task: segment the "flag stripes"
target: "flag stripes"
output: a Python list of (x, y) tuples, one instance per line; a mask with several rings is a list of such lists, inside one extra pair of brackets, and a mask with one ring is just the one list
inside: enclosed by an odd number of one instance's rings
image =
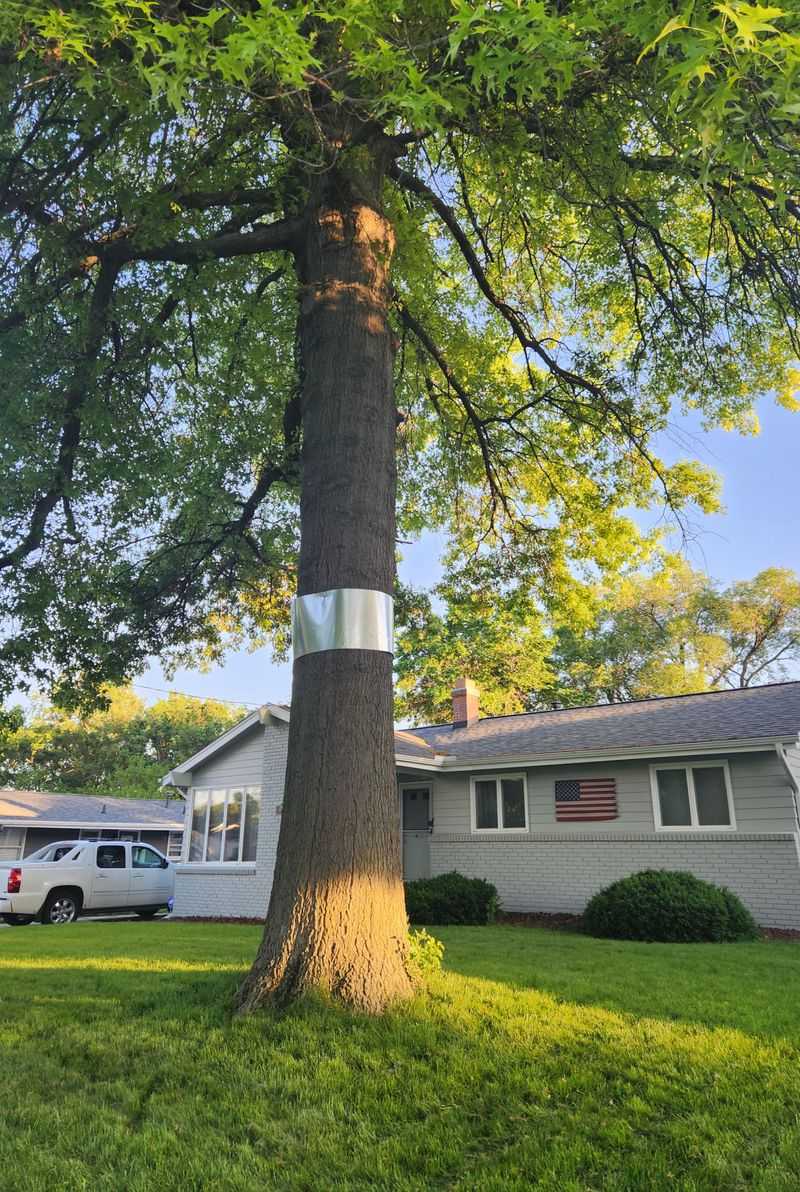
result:
[(555, 782), (555, 797), (556, 821), (565, 822), (611, 820), (617, 818), (616, 780), (612, 778), (598, 779), (560, 780)]

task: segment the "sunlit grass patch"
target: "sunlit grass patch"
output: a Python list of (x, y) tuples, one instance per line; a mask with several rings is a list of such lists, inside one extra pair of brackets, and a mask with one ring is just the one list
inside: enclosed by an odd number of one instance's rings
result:
[(448, 971), (432, 978), (425, 993), (381, 1019), (369, 1019), (312, 999), (286, 1013), (231, 1019), (232, 994), (258, 943), (257, 928), (157, 923), (144, 925), (88, 924), (62, 930), (33, 928), (0, 934), (0, 1072), (5, 1092), (0, 1119), (0, 1168), (25, 1192), (83, 1190), (388, 1188), (607, 1190), (644, 1189), (796, 1189), (800, 1184), (800, 1009), (797, 1004), (800, 947), (774, 944), (650, 948), (512, 928), (446, 929)]

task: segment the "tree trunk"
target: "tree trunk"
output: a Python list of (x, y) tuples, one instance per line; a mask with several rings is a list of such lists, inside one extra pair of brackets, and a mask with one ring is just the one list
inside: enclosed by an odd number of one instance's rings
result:
[[(247, 1012), (267, 1000), (284, 1002), (311, 988), (322, 989), (359, 1009), (375, 1012), (412, 991), (406, 967), (407, 932), (401, 868), (399, 809), (394, 763), (391, 655), (374, 651), (342, 649), (309, 654), (295, 660), (286, 785), (275, 874), (264, 936), (254, 965), (238, 994), (239, 1009)], [(380, 210), (381, 169), (377, 167), (368, 183), (337, 168), (324, 177), (297, 263), (301, 286), (299, 332), (303, 434), (299, 595), (347, 587), (393, 592), (395, 564), (395, 411), (392, 389), (393, 336), (386, 316), (394, 232)]]

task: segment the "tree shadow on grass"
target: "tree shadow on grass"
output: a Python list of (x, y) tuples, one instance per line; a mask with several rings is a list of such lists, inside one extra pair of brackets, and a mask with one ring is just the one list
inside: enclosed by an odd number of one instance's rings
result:
[(287, 1011), (234, 1020), (228, 1014), (239, 973), (205, 966), (109, 967), (105, 957), (71, 967), (21, 965), (0, 1004), (0, 1070), (7, 1092), (0, 1127), (0, 1159), (26, 1192), (81, 1189), (151, 1192), (154, 1187), (252, 1192), (258, 1189), (420, 1188), (601, 1189), (790, 1189), (800, 1185), (800, 1082), (796, 1052), (785, 1044), (668, 1022), (638, 1021), (599, 1008), (576, 1005), (545, 992), (451, 973), (436, 974), (420, 997), (381, 1018), (353, 1015), (320, 999), (309, 999)]

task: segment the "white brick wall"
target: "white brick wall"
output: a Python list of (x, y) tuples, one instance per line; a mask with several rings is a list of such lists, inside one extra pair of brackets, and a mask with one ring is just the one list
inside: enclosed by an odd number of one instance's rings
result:
[[(176, 872), (174, 913), (176, 917), (225, 917), (263, 919), (266, 915), (271, 890), (280, 824), (280, 812), (283, 796), (288, 740), (288, 725), (271, 720), (258, 735), (264, 745), (260, 764), (261, 812), (257, 844), (257, 859), (255, 864), (227, 865), (180, 865)], [(218, 765), (213, 779), (221, 786), (234, 785), (237, 779), (222, 781), (227, 775)], [(193, 778), (198, 787), (206, 785), (209, 777), (199, 771)]]
[(506, 911), (581, 912), (592, 894), (616, 879), (646, 868), (665, 868), (690, 871), (699, 877), (728, 887), (738, 894), (762, 926), (800, 928), (800, 863), (797, 837), (790, 834), (619, 834), (612, 838), (607, 833), (567, 837), (545, 833), (522, 839), (479, 839), (465, 835), (431, 837), (431, 866), (434, 876), (454, 869), (468, 876), (483, 877), (496, 885)]

